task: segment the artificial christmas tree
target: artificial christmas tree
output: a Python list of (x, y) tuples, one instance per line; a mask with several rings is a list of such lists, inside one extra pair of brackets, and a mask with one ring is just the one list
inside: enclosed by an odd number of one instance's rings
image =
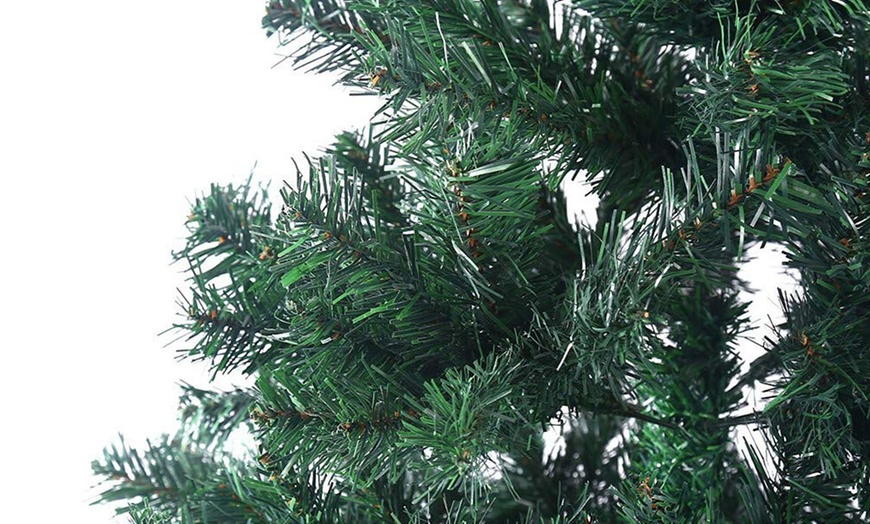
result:
[[(264, 27), (290, 47), (296, 66), (319, 72), (338, 71), (342, 81), (382, 95), (384, 104), (367, 131), (341, 134), (323, 157), (308, 162), (284, 190), (281, 214), (273, 221), (263, 190), (217, 185), (193, 204), (187, 245), (175, 255), (189, 267), (191, 289), (183, 296), (190, 358), (208, 360), (216, 374), (238, 369), (257, 378), (255, 389), (220, 393), (186, 387), (179, 432), (139, 451), (120, 442), (93, 469), (107, 478), (103, 500), (129, 500), (135, 521), (166, 522), (862, 522), (870, 510), (870, 287), (867, 186), (870, 169), (870, 10), (862, 1), (472, 1), (284, 0), (268, 4)], [(765, 340), (763, 356), (749, 362), (736, 349), (736, 340), (752, 323), (737, 295), (747, 246), (780, 243), (800, 278), (800, 293), (780, 295), (786, 320)], [(594, 225), (570, 221), (563, 183), (576, 177), (590, 182), (599, 199)], [(228, 435), (248, 426), (260, 449), (246, 461), (225, 450)], [(544, 434), (555, 425), (564, 435), (560, 453), (545, 452)], [(755, 429), (765, 446), (736, 442), (736, 427)], [(752, 389), (765, 396), (760, 407), (747, 402)]]

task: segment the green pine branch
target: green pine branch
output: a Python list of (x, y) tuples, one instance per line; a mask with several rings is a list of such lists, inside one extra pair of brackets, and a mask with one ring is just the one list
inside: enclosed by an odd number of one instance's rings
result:
[[(248, 185), (214, 187), (193, 204), (187, 243), (175, 258), (187, 265), (190, 289), (179, 299), (187, 318), (175, 327), (187, 341), (187, 357), (209, 361), (214, 373), (240, 369), (257, 377), (256, 389), (219, 394), (186, 388), (180, 434), (141, 451), (116, 445), (93, 467), (108, 480), (102, 499), (135, 501), (129, 509), (139, 520), (207, 522), (793, 522), (858, 522), (867, 517), (870, 411), (867, 244), (870, 147), (867, 6), (862, 2), (747, 2), (467, 1), (281, 0), (267, 4), (266, 32), (279, 34), (297, 67), (340, 74), (343, 81), (382, 98), (384, 105), (366, 131), (340, 134), (322, 158), (309, 159), (282, 193), (283, 211), (273, 221), (265, 196)], [(780, 243), (800, 277), (801, 293), (781, 296), (786, 320), (762, 343), (766, 353), (742, 372), (737, 343), (748, 327), (737, 271), (746, 261), (748, 248)], [(600, 199), (595, 226), (572, 224), (561, 185), (567, 178), (584, 177)], [(260, 449), (244, 463), (225, 461), (220, 451), (230, 434), (250, 424)], [(544, 457), (543, 435), (555, 416), (563, 421), (564, 453)], [(746, 414), (745, 388), (767, 388), (763, 406)], [(747, 441), (738, 453), (732, 429), (751, 426), (764, 448)]]

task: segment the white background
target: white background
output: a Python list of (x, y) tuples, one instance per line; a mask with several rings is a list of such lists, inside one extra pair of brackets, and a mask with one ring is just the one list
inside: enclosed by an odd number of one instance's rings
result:
[[(176, 288), (183, 285), (178, 266), (169, 267), (170, 250), (181, 246), (189, 199), (215, 182), (242, 181), (257, 161), (255, 179), (272, 181), (273, 190), (292, 175), (290, 159), (304, 150), (315, 154), (337, 131), (364, 124), (378, 102), (372, 97), (348, 97), (346, 91), (330, 87), (335, 79), (292, 72), (288, 64), (270, 69), (278, 61), (275, 37), (267, 40), (260, 26), (264, 2), (209, 2), (193, 0), (24, 2), (4, 1), (0, 10), (0, 264), (2, 272), (0, 387), (2, 414), (0, 488), (2, 522), (101, 523), (111, 520), (111, 509), (86, 505), (93, 497), (90, 463), (121, 432), (135, 440), (173, 430), (179, 379), (202, 385), (207, 377), (200, 367), (176, 363), (174, 349), (164, 347), (170, 338), (156, 335), (176, 320)], [(770, 298), (756, 298), (753, 316), (762, 322), (770, 310)], [(779, 262), (775, 258), (761, 280), (772, 294)]]
[(189, 200), (213, 182), (242, 182), (256, 162), (255, 179), (272, 181), (273, 194), (294, 173), (290, 159), (327, 145), (338, 130), (364, 124), (378, 103), (374, 97), (350, 97), (329, 78), (293, 72), (289, 63), (270, 69), (279, 59), (276, 38), (267, 39), (260, 25), (265, 2), (168, 0), (125, 2), (102, 0), (26, 2), (3, 0), (0, 12), (0, 272), (2, 276), (0, 380), (0, 493), (2, 522), (106, 523), (113, 513), (107, 508), (86, 505), (93, 497), (90, 463), (120, 432), (138, 439), (173, 430), (179, 379), (203, 385), (206, 377), (199, 367), (175, 362), (175, 348), (164, 348), (172, 337), (156, 335), (177, 320), (176, 287), (182, 286), (181, 266), (169, 266), (171, 249), (181, 247)]

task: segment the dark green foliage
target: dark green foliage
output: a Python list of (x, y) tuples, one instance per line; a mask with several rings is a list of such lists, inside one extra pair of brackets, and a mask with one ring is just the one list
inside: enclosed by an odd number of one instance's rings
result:
[[(136, 522), (732, 522), (864, 522), (870, 510), (870, 291), (867, 188), (870, 171), (870, 9), (862, 2), (748, 1), (518, 1), (281, 0), (268, 3), (263, 27), (291, 45), (294, 64), (316, 72), (339, 72), (343, 81), (385, 101), (368, 130), (341, 134), (320, 159), (308, 159), (282, 193), (282, 210), (274, 221), (263, 193), (250, 187), (215, 186), (193, 204), (187, 245), (175, 257), (189, 268), (190, 288), (181, 295), (187, 321), (178, 324), (190, 358), (208, 361), (216, 374), (236, 370), (257, 377), (254, 390), (219, 394), (186, 387), (179, 433), (139, 452), (121, 442), (93, 467), (107, 482), (102, 500), (128, 500)], [(798, 294), (780, 294), (785, 319), (763, 343), (764, 355), (749, 363), (737, 344), (751, 326), (737, 273), (749, 247), (780, 243), (801, 280)], [(601, 199), (591, 228), (569, 221), (564, 182), (584, 178)], [(226, 438), (248, 427), (260, 449), (245, 461), (229, 456)], [(556, 427), (565, 441), (560, 453), (549, 450)], [(754, 430), (755, 442), (735, 438), (740, 425)], [(764, 395), (760, 407), (747, 401), (752, 388)]]

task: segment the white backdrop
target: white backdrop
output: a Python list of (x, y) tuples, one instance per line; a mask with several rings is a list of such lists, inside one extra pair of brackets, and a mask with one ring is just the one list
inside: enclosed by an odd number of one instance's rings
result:
[[(2, 275), (0, 385), (4, 430), (0, 432), (2, 515), (3, 522), (109, 522), (112, 512), (107, 508), (86, 506), (93, 496), (90, 463), (121, 432), (136, 440), (173, 430), (179, 379), (203, 385), (206, 376), (200, 367), (179, 364), (158, 334), (176, 319), (175, 288), (181, 286), (180, 267), (169, 267), (171, 249), (180, 245), (189, 199), (212, 183), (244, 180), (256, 161), (255, 179), (272, 181), (273, 190), (292, 174), (290, 159), (304, 150), (314, 154), (341, 129), (363, 125), (378, 103), (371, 97), (349, 97), (328, 78), (293, 73), (287, 65), (269, 69), (278, 60), (275, 39), (267, 40), (259, 26), (264, 2), (207, 2), (190, 0), (35, 2), (5, 0), (0, 7), (0, 142)], [(770, 306), (770, 296), (756, 299), (760, 305)]]
[(2, 409), (0, 497), (4, 502), (2, 522), (89, 523), (109, 522), (112, 512), (104, 507), (89, 508), (90, 462), (121, 432), (138, 440), (172, 430), (181, 378), (202, 385), (206, 377), (199, 367), (175, 363), (173, 350), (163, 347), (171, 338), (156, 335), (176, 320), (175, 288), (182, 285), (179, 266), (170, 267), (170, 250), (180, 246), (189, 199), (212, 183), (244, 180), (256, 162), (255, 179), (272, 180), (273, 191), (292, 175), (290, 159), (304, 150), (314, 154), (342, 129), (364, 124), (378, 101), (370, 97), (349, 97), (328, 78), (294, 73), (287, 64), (271, 69), (278, 60), (275, 37), (267, 40), (260, 24), (265, 2), (207, 2), (190, 0), (38, 2), (4, 0), (0, 9), (0, 140), (2, 277), (0, 383)]

